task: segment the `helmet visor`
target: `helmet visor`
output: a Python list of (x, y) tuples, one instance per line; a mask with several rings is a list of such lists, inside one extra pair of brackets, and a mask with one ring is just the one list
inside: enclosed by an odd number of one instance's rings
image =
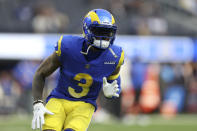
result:
[(116, 33), (117, 27), (115, 26), (109, 26), (111, 27), (107, 26), (108, 27), (104, 26), (91, 26), (90, 29), (91, 33), (95, 36), (100, 37), (114, 37), (115, 33)]

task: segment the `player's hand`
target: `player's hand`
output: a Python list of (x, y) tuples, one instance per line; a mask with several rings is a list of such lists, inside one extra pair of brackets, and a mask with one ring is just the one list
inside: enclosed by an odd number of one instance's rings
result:
[(41, 128), (44, 123), (45, 123), (44, 119), (44, 115), (45, 113), (48, 114), (52, 115), (55, 114), (49, 111), (49, 110), (44, 107), (43, 103), (39, 102), (41, 103), (36, 103), (33, 107), (33, 114), (32, 125), (32, 129), (34, 129)]
[(103, 77), (103, 90), (105, 97), (111, 98), (114, 97), (119, 97), (119, 92), (118, 94), (119, 90), (118, 85), (117, 83), (117, 80), (115, 80), (111, 83), (108, 83), (106, 77)]

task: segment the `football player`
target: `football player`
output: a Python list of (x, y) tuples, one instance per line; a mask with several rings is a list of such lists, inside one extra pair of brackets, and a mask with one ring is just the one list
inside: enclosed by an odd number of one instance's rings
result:
[[(42, 128), (42, 130), (47, 131), (86, 131), (91, 120), (93, 114), (97, 107), (96, 102), (99, 92), (102, 89), (107, 98), (119, 97), (120, 89), (120, 75), (119, 77), (120, 68), (124, 60), (124, 52), (122, 48), (113, 44), (115, 38), (117, 27), (114, 18), (111, 13), (103, 9), (94, 9), (86, 15), (83, 21), (83, 37), (70, 35), (61, 36), (55, 47), (54, 53), (41, 63), (34, 76), (33, 83), (33, 96), (34, 100), (33, 105), (33, 112), (32, 129)], [(46, 100), (47, 104), (44, 106), (42, 96), (45, 80), (45, 78), (54, 72), (54, 71), (59, 68), (59, 77), (57, 85), (50, 94)]]

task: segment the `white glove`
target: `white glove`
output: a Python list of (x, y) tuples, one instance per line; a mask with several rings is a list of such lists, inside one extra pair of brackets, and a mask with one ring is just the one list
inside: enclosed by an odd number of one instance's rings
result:
[(51, 112), (47, 109), (46, 109), (42, 103), (36, 103), (33, 107), (34, 111), (33, 109), (33, 116), (32, 125), (32, 129), (35, 129), (40, 128), (41, 130), (42, 125), (45, 123), (44, 118), (44, 114), (46, 113), (51, 115), (55, 114)]
[(118, 94), (119, 90), (118, 85), (117, 83), (117, 80), (114, 80), (111, 84), (107, 82), (107, 81), (106, 77), (103, 77), (103, 90), (105, 97), (112, 98), (114, 96), (115, 97), (119, 97), (119, 92)]

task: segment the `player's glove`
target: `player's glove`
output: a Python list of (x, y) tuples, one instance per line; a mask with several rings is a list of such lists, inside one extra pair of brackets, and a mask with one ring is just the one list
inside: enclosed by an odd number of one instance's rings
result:
[(118, 85), (117, 83), (117, 80), (115, 80), (111, 83), (108, 83), (106, 77), (103, 77), (103, 90), (105, 97), (110, 98), (115, 97), (119, 97), (119, 92), (118, 94), (119, 90)]
[(33, 114), (32, 125), (32, 129), (34, 129), (41, 128), (44, 123), (45, 123), (44, 119), (44, 115), (45, 113), (48, 114), (52, 115), (55, 114), (49, 111), (49, 110), (44, 107), (43, 103), (40, 102), (33, 105)]

